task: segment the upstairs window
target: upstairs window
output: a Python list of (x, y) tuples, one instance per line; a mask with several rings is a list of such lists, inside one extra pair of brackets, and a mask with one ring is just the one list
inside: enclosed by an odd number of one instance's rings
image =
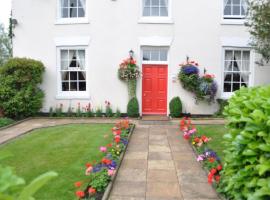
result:
[(61, 18), (84, 18), (85, 16), (85, 12), (86, 6), (85, 4), (86, 0), (60, 0), (60, 6), (61, 14)]
[(246, 14), (247, 8), (246, 0), (224, 0), (224, 8), (223, 15), (224, 19), (241, 19), (245, 18)]
[(170, 0), (143, 0), (143, 17), (167, 17), (169, 16), (168, 7), (168, 1)]

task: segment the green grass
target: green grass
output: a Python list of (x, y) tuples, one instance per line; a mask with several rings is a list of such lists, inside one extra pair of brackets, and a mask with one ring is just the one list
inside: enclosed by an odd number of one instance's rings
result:
[(223, 149), (224, 151), (225, 147), (223, 140), (224, 142), (223, 135), (227, 133), (227, 129), (223, 126), (225, 125), (197, 125), (196, 127), (198, 131), (199, 134), (206, 135), (207, 137), (211, 137), (213, 139), (208, 143), (208, 147), (215, 151), (221, 159), (222, 161), (224, 157)]
[[(107, 124), (97, 125), (85, 125), (70, 125), (48, 128), (37, 130), (0, 147), (0, 152), (9, 152), (13, 154), (13, 157), (4, 161), (3, 163), (14, 167), (17, 174), (25, 179), (27, 183), (39, 175), (47, 171), (52, 170), (56, 171), (59, 175), (59, 176), (44, 187), (35, 195), (37, 200), (63, 200), (76, 199), (74, 195), (74, 182), (82, 180), (86, 178), (85, 174), (85, 163), (88, 162), (99, 161), (102, 157), (102, 153), (99, 152), (99, 147), (110, 143), (112, 139), (111, 132), (112, 125)], [(104, 137), (104, 135), (109, 135), (109, 137)]]
[(0, 128), (11, 124), (14, 123), (14, 120), (13, 120), (9, 118), (0, 118)]

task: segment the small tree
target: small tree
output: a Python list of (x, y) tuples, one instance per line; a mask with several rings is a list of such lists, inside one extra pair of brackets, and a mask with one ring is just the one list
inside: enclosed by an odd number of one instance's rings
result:
[(257, 52), (261, 54), (263, 59), (267, 62), (269, 62), (270, 60), (270, 7), (270, 1), (268, 0), (249, 0), (248, 4), (249, 6), (248, 18), (248, 22), (245, 24), (249, 27), (249, 31), (252, 37), (252, 41), (251, 45), (257, 50)]
[(0, 25), (0, 66), (1, 66), (10, 58), (12, 54), (11, 41), (8, 35), (5, 31), (4, 27), (1, 23)]

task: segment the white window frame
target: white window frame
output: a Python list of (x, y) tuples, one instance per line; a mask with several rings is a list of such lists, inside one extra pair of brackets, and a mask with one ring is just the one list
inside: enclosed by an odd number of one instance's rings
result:
[[(57, 49), (57, 65), (56, 69), (57, 77), (57, 94), (56, 99), (88, 99), (90, 98), (89, 93), (89, 86), (88, 63), (88, 47), (86, 46), (58, 46)], [(84, 70), (86, 74), (86, 91), (62, 91), (62, 86), (61, 67), (61, 50), (85, 50), (85, 70)]]
[(85, 16), (83, 17), (66, 18), (62, 18), (61, 15), (61, 0), (57, 0), (56, 3), (57, 1), (57, 18), (55, 23), (56, 25), (60, 24), (58, 25), (65, 24), (88, 24), (89, 22), (89, 18), (88, 13), (89, 7), (88, 5), (89, 1), (87, 0), (85, 0)]
[(138, 21), (138, 23), (140, 23), (145, 24), (143, 23), (152, 24), (172, 24), (174, 23), (172, 17), (172, 1), (174, 0), (168, 0), (168, 16), (143, 16), (144, 4), (144, 0), (140, 0), (140, 17)]
[(255, 54), (254, 50), (249, 47), (235, 47), (223, 46), (222, 51), (222, 68), (221, 73), (222, 71), (221, 78), (221, 98), (224, 99), (228, 99), (235, 93), (233, 92), (224, 92), (224, 79), (225, 59), (225, 52), (226, 50), (237, 51), (249, 51), (250, 53), (250, 72), (249, 78), (248, 87), (250, 87), (254, 86), (254, 58)]
[[(225, 0), (222, 0), (222, 19), (221, 24), (227, 25), (225, 24), (232, 25), (244, 25), (246, 19), (246, 15), (224, 15), (225, 6), (224, 1)], [(240, 0), (240, 6), (242, 5), (242, 1)], [(240, 8), (240, 12), (241, 14), (241, 10)]]

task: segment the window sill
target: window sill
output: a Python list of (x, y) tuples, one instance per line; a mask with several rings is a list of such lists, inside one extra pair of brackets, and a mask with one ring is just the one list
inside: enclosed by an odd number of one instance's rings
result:
[(78, 92), (76, 95), (76, 92), (68, 92), (66, 93), (61, 93), (57, 95), (56, 94), (56, 99), (58, 100), (62, 100), (77, 99), (90, 99), (90, 95), (85, 92), (86, 93)]
[(55, 23), (55, 25), (63, 25), (78, 24), (88, 24), (90, 23), (88, 19), (86, 18), (59, 18), (61, 19), (57, 19)]
[(168, 17), (143, 17), (139, 19), (138, 22), (140, 24), (172, 24), (174, 23), (172, 19)]
[(222, 25), (244, 25), (245, 21), (245, 19), (222, 19), (221, 24)]

